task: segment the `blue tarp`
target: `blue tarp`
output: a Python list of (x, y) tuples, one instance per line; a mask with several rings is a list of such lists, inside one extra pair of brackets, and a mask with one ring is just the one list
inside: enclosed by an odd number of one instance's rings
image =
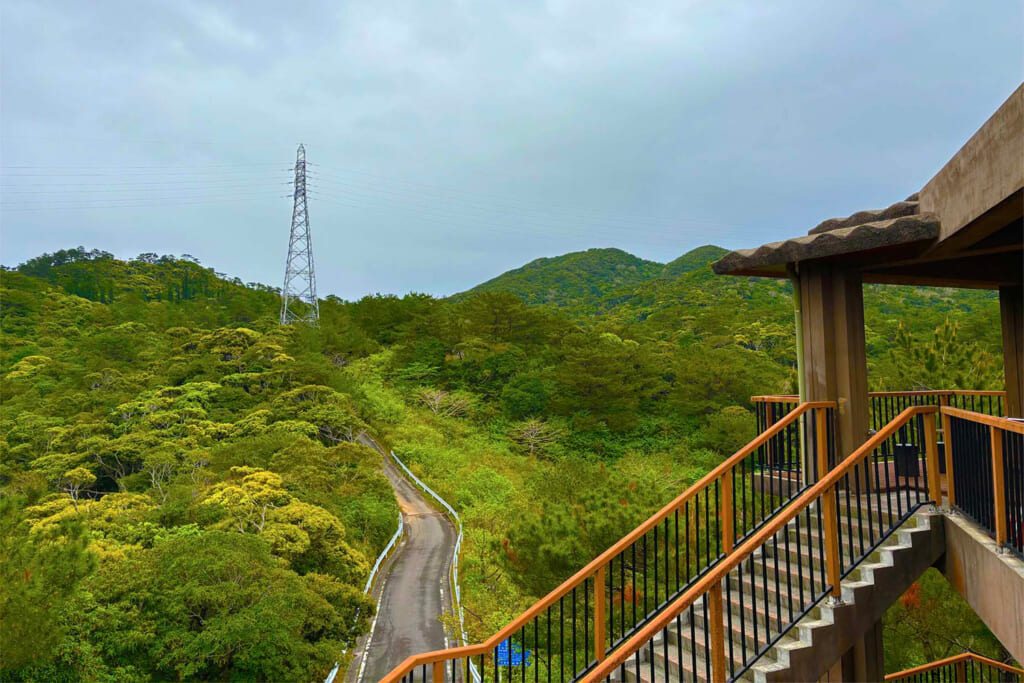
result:
[(530, 667), (531, 663), (530, 657), (531, 653), (528, 649), (524, 652), (520, 645), (511, 643), (510, 639), (506, 639), (497, 646), (496, 651), (497, 664), (500, 666), (524, 666), (524, 653), (525, 655), (525, 665)]

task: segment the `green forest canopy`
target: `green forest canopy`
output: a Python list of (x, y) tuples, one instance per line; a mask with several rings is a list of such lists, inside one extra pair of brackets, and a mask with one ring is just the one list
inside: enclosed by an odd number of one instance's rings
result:
[[(456, 297), (373, 295), (351, 303), (330, 296), (322, 302), (320, 327), (279, 327), (277, 290), (220, 275), (192, 258), (144, 254), (128, 262), (81, 248), (43, 255), (2, 274), (0, 462), (3, 587), (0, 591), (4, 677), (14, 680), (203, 679), (295, 680), (321, 677), (366, 628), (374, 607), (360, 592), (371, 562), (395, 529), (397, 508), (374, 452), (352, 441), (362, 429), (374, 430), (459, 508), (467, 528), (462, 566), (471, 637), (487, 636), (752, 436), (749, 396), (793, 390), (795, 356), (790, 288), (784, 281), (715, 277), (706, 265), (723, 250), (704, 246), (664, 266), (615, 250), (593, 250), (534, 262)], [(1001, 388), (998, 304), (990, 292), (870, 286), (865, 295), (872, 388)], [(585, 533), (597, 518), (610, 521), (599, 535)]]

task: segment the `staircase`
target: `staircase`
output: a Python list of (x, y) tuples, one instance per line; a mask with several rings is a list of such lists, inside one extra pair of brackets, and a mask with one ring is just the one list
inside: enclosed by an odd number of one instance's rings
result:
[[(920, 511), (907, 520), (841, 582), (842, 601), (834, 604), (823, 602), (807, 610), (808, 598), (822, 594), (825, 584), (819, 572), (805, 572), (806, 567), (823, 567), (823, 541), (817, 515), (790, 521), (780, 539), (776, 539), (729, 572), (722, 599), (725, 622), (725, 653), (736, 680), (764, 683), (820, 679), (849, 646), (849, 642), (875, 624), (883, 612), (942, 553), (942, 525), (930, 512)], [(632, 661), (610, 679), (647, 683), (678, 680), (706, 683), (714, 680), (708, 651), (711, 640), (706, 597), (700, 598)], [(866, 511), (867, 501), (861, 501), (860, 516), (848, 507), (840, 507), (843, 535), (850, 539), (870, 534)], [(898, 518), (873, 507), (871, 524), (890, 527)], [(852, 563), (856, 553), (846, 546), (845, 559)]]
[[(834, 402), (807, 402), (797, 406), (670, 503), (482, 644), (411, 656), (382, 680), (388, 683), (522, 680), (571, 681), (763, 681), (820, 680), (882, 616), (883, 612), (942, 554), (944, 526), (931, 515), (932, 503), (941, 501), (936, 424), (937, 406), (909, 405), (851, 455), (840, 461), (834, 446)], [(889, 453), (912, 432), (925, 455), (920, 475), (894, 469)]]

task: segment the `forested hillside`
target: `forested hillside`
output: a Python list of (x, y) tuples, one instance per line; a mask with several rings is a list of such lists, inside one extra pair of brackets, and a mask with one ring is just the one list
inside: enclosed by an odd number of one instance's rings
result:
[[(306, 680), (323, 675), (366, 627), (374, 607), (360, 593), (371, 562), (395, 529), (397, 508), (374, 453), (351, 441), (363, 428), (373, 431), (458, 508), (466, 528), (462, 566), (468, 628), (473, 639), (490, 634), (754, 435), (749, 396), (793, 389), (792, 302), (785, 282), (712, 276), (706, 264), (720, 252), (710, 246), (663, 266), (608, 249), (535, 262), (449, 301), (416, 294), (322, 301), (320, 328), (278, 326), (275, 290), (224, 278), (191, 259), (145, 254), (129, 262), (78, 249), (43, 256), (2, 274), (2, 423), (0, 612), (4, 678), (15, 680), (163, 680), (180, 678)], [(998, 305), (990, 293), (870, 287), (866, 297), (872, 382), (881, 387), (1000, 387)]]
[(470, 293), (502, 291), (515, 294), (528, 304), (548, 303), (557, 306), (588, 306), (614, 288), (638, 284), (661, 274), (663, 265), (641, 259), (618, 249), (606, 248), (571, 253), (555, 257), (538, 259), (473, 288)]

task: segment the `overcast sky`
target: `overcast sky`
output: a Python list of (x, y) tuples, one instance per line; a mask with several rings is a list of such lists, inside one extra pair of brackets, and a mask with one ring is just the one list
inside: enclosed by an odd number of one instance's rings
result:
[(825, 218), (889, 204), (919, 189), (1021, 82), (1024, 71), (1024, 11), (1019, 0), (882, 2), (564, 1), (367, 0), (359, 2), (45, 1), (4, 0), (0, 9), (2, 78), (2, 234), (0, 260), (10, 266), (45, 251), (80, 245), (130, 257), (142, 252), (186, 254), (245, 281), (281, 283), (291, 214), (288, 181), (297, 143), (306, 143), (311, 172), (310, 216), (320, 293), (353, 298), (373, 292), (452, 294), (538, 257), (610, 245), (664, 262), (707, 242), (737, 249), (799, 234)]

